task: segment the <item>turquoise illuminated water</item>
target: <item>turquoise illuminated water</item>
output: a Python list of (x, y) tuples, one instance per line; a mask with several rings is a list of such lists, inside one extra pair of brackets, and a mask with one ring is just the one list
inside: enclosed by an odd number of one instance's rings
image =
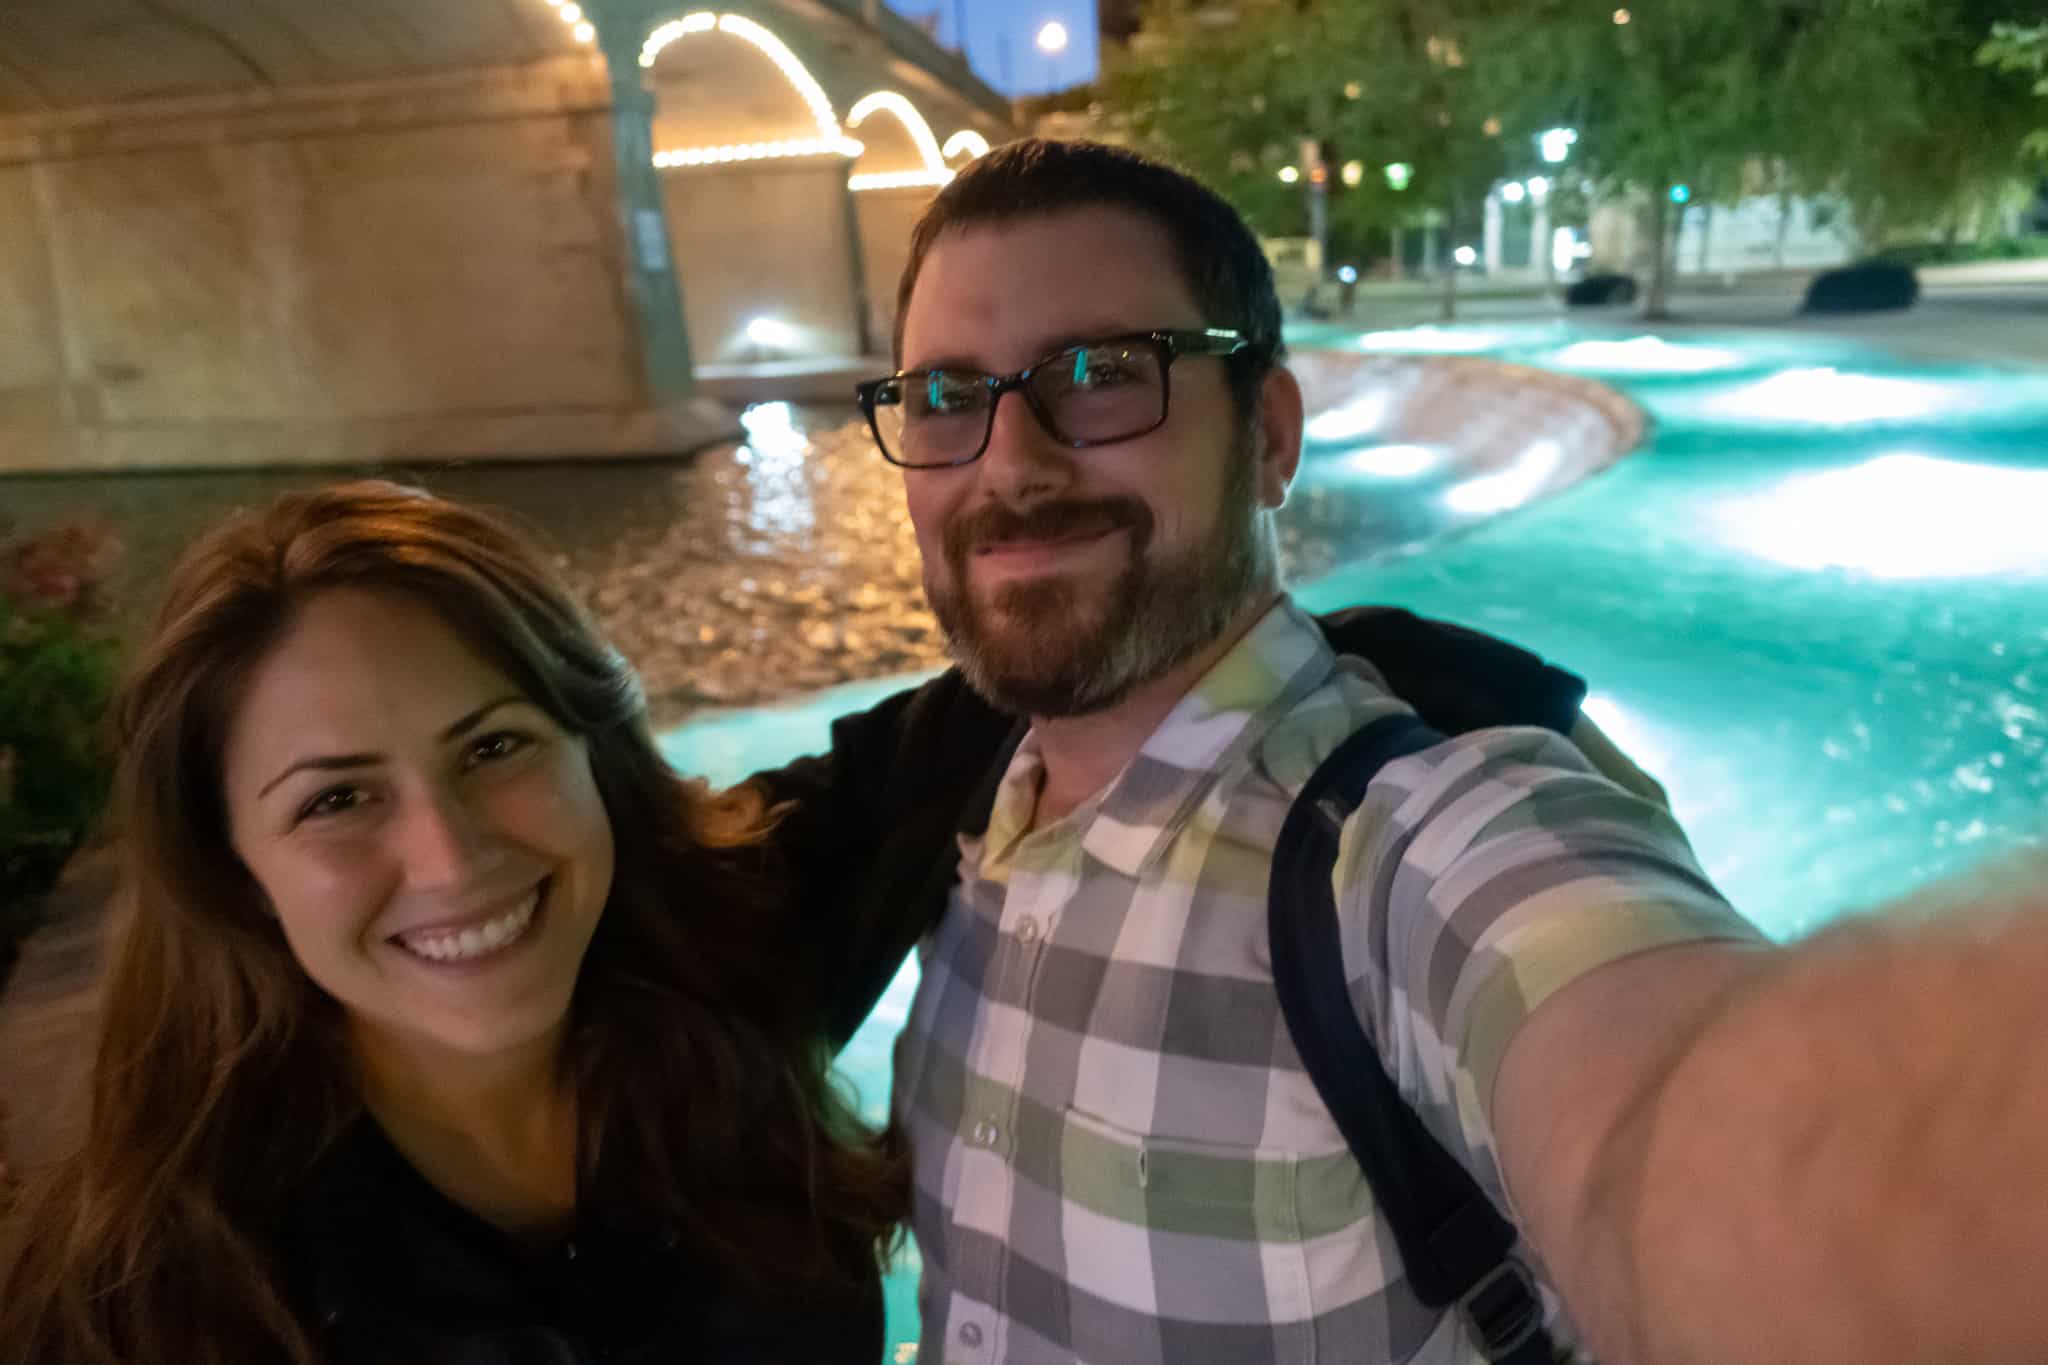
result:
[[(1645, 447), (1604, 474), (1402, 559), (1353, 563), (1296, 590), (1315, 609), (1366, 601), (1398, 604), (1515, 639), (1591, 680), (1590, 714), (1665, 783), (1706, 867), (1736, 905), (1774, 936), (1787, 939), (2048, 835), (2048, 370), (1916, 363), (1839, 341), (1766, 333), (1690, 334), (1678, 342), (1553, 323), (1363, 334), (1324, 326), (1293, 333), (1295, 345), (1478, 354), (1596, 377), (1630, 394), (1656, 421)], [(845, 688), (796, 704), (704, 719), (664, 737), (668, 753), (684, 769), (725, 781), (823, 744), (830, 717), (885, 695), (905, 679)], [(873, 1114), (886, 1101), (890, 1044), (914, 986), (908, 969), (840, 1063)], [(890, 1357), (915, 1337), (914, 1256), (890, 1277)], [(1357, 479), (1356, 448), (1311, 450), (1301, 480)], [(1385, 497), (1442, 496), (1389, 477)]]

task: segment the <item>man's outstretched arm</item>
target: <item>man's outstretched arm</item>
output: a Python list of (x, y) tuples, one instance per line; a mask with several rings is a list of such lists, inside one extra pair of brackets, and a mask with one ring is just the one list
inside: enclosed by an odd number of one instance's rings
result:
[(1609, 1365), (1723, 1365), (1727, 1362), (2037, 1362), (2048, 1359), (2048, 1298), (2033, 1286), (2048, 1250), (2048, 1114), (2048, 879), (2037, 861), (1999, 903), (1955, 909), (1938, 921), (1860, 922), (1786, 950), (1710, 944), (1655, 949), (1599, 968), (1545, 1000), (1521, 1028), (1497, 1072), (1493, 1109), (1500, 1156), (1520, 1216), (1598, 1356)]

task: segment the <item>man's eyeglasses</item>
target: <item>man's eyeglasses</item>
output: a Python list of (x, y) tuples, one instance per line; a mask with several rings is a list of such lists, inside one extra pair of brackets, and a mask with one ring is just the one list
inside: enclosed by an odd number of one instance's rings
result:
[(903, 372), (857, 385), (856, 394), (884, 457), (900, 467), (919, 468), (961, 466), (979, 459), (990, 443), (997, 404), (1004, 393), (1017, 389), (1047, 434), (1070, 448), (1085, 448), (1135, 439), (1165, 424), (1169, 401), (1169, 373), (1174, 360), (1184, 355), (1233, 356), (1252, 344), (1236, 330), (1205, 329), (1135, 333), (1068, 346), (1013, 374), (998, 377), (969, 370), (937, 369)]

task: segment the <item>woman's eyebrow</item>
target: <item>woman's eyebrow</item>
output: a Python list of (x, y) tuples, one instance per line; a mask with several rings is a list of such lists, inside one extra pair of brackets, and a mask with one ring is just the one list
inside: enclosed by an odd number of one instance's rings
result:
[[(383, 761), (385, 756), (379, 753), (366, 752), (348, 754), (311, 756), (296, 760), (264, 786), (258, 793), (258, 799), (263, 798), (289, 777), (301, 771), (337, 771), (373, 766)], [(441, 743), (456, 739), (472, 731), (493, 713), (504, 706), (523, 703), (525, 698), (515, 694), (497, 698), (456, 720), (437, 737)]]

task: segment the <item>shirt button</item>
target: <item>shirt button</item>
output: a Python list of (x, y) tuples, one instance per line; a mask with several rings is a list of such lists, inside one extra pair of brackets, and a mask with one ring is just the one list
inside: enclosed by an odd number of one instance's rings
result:
[(1018, 937), (1025, 943), (1029, 944), (1037, 941), (1041, 932), (1040, 926), (1037, 920), (1028, 918), (1023, 920), (1018, 929)]
[(993, 1122), (987, 1119), (983, 1119), (976, 1122), (972, 1131), (973, 1142), (983, 1147), (994, 1147), (1000, 1132)]
[(978, 1347), (983, 1339), (983, 1330), (977, 1323), (967, 1322), (962, 1325), (959, 1334), (961, 1341), (969, 1347)]

